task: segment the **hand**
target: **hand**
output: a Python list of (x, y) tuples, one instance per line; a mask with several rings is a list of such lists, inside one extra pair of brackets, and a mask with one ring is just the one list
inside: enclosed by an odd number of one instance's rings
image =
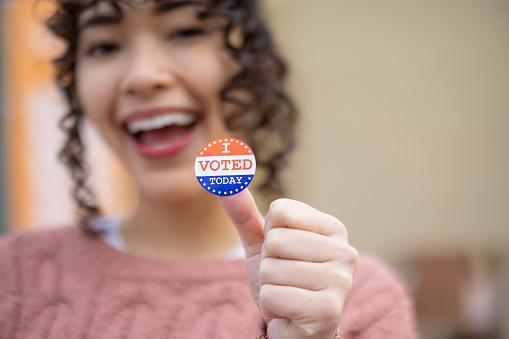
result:
[(280, 199), (273, 202), (270, 207), (265, 220), (260, 214), (250, 193), (247, 189), (236, 195), (219, 198), (221, 204), (238, 231), (246, 254), (247, 273), (252, 295), (260, 310), (268, 327), (267, 334), (270, 339), (332, 339), (338, 327), (345, 302), (351, 289), (353, 277), (358, 265), (358, 255), (356, 250), (348, 244), (346, 228), (340, 221), (303, 203), (287, 199)]

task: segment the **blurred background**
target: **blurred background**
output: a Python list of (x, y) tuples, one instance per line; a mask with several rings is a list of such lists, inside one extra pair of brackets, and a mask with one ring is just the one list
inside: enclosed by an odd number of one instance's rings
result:
[[(341, 219), (349, 230), (350, 242), (361, 251), (375, 254), (396, 269), (415, 297), (421, 339), (479, 338), (509, 339), (509, 43), (509, 0), (352, 1), (334, 0), (266, 0), (264, 9), (273, 28), (275, 37), (290, 65), (289, 87), (301, 110), (298, 146), (286, 175), (289, 197), (301, 200)], [(1, 194), (0, 207), (2, 233), (65, 226), (73, 221), (73, 206), (69, 197), (70, 183), (64, 170), (55, 159), (63, 137), (55, 125), (66, 109), (53, 84), (50, 62), (62, 46), (42, 28), (41, 22), (51, 8), (43, 1), (35, 9), (29, 0), (9, 0), (0, 6), (0, 26)], [(105, 187), (96, 194), (109, 215), (123, 215), (133, 206), (130, 178), (109, 154), (91, 128), (86, 128), (90, 161), (94, 164), (93, 183)]]

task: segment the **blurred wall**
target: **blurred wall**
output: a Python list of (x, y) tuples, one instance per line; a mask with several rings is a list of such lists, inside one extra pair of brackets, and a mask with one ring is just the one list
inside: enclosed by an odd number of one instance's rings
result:
[[(509, 338), (509, 278), (501, 279), (502, 266), (508, 267), (509, 217), (509, 0), (354, 1), (322, 0), (266, 0), (265, 5), (278, 41), (291, 66), (290, 86), (301, 110), (299, 145), (286, 177), (292, 197), (306, 202), (339, 218), (348, 227), (350, 243), (361, 250), (375, 253), (399, 268), (415, 293), (424, 295), (445, 284), (444, 276), (425, 277), (403, 268), (417, 268), (415, 257), (436, 264), (439, 272), (451, 258), (466, 259), (469, 264), (465, 269), (457, 267), (456, 285), (443, 288), (441, 292), (456, 294), (458, 305), (449, 305), (457, 314), (426, 320), (424, 309), (417, 303), (422, 338), (451, 338), (461, 328), (484, 334), (474, 338), (495, 338), (493, 323), (498, 322), (501, 332), (497, 338)], [(436, 309), (444, 309), (443, 300), (429, 300)], [(401, 265), (414, 262), (414, 266)]]
[(353, 244), (393, 260), (419, 249), (436, 250), (488, 247), (502, 252), (509, 242), (509, 132), (509, 2), (492, 0), (404, 1), (271, 0), (264, 3), (284, 53), (290, 61), (292, 74), (290, 85), (301, 110), (300, 143), (287, 177), (293, 197), (303, 200), (340, 218), (347, 226)]

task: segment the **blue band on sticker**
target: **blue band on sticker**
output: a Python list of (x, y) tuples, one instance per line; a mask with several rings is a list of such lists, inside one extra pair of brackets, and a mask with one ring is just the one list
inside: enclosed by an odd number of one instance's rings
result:
[(228, 196), (236, 194), (242, 191), (251, 183), (256, 171), (256, 159), (250, 147), (240, 140), (232, 138), (223, 138), (211, 142), (202, 148), (195, 161), (195, 173), (200, 184), (204, 189), (213, 194), (220, 196)]

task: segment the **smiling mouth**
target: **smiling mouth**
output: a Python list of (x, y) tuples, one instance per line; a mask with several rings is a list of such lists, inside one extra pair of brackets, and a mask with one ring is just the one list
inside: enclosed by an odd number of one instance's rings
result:
[(124, 125), (125, 130), (128, 134), (136, 149), (141, 155), (150, 156), (156, 156), (173, 154), (186, 146), (194, 134), (194, 131), (200, 120), (197, 115), (184, 112), (179, 112), (167, 112), (147, 117), (141, 117), (130, 119)]

